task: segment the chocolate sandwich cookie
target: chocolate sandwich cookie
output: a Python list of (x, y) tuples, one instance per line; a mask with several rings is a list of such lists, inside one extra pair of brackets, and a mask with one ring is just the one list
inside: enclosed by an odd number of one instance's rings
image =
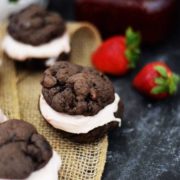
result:
[(24, 121), (16, 120), (8, 120), (0, 125), (0, 158), (1, 156), (0, 165), (0, 179), (16, 179), (31, 180), (38, 179), (49, 180), (48, 178), (54, 180), (58, 180), (58, 171), (60, 167), (60, 158), (57, 153), (53, 151), (50, 145), (46, 139), (41, 134), (40, 136), (34, 126)]
[(40, 98), (40, 110), (43, 116), (50, 124), (56, 128), (61, 130), (65, 136), (77, 142), (92, 142), (102, 137), (109, 132), (109, 130), (119, 126), (121, 122), (121, 115), (123, 110), (119, 95), (114, 92), (114, 89), (112, 84), (108, 77), (92, 68), (84, 67), (66, 62), (59, 62), (45, 71), (42, 82), (42, 94)]
[[(66, 25), (64, 21), (60, 15), (54, 12), (47, 11), (46, 9), (40, 6), (36, 5), (32, 5), (18, 13), (11, 16), (9, 20), (9, 24), (7, 29), (8, 33), (4, 39), (3, 44), (3, 48), (6, 54), (11, 58), (18, 61), (26, 61), (33, 60), (43, 62), (48, 66), (52, 65), (64, 54), (70, 54), (70, 49), (69, 36), (67, 32)], [(16, 51), (13, 50), (16, 49)], [(65, 59), (60, 59), (63, 60)]]

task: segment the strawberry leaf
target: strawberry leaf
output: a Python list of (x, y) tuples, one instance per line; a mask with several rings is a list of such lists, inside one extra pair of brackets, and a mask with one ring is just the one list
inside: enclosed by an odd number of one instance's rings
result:
[(169, 93), (172, 95), (177, 92), (178, 86), (180, 82), (180, 76), (176, 75), (178, 74), (173, 74), (172, 77), (171, 77), (168, 79)]
[(131, 51), (133, 50), (127, 49), (125, 53), (126, 56), (128, 60), (131, 59), (135, 60), (129, 63), (131, 64), (129, 64), (131, 68), (135, 68), (136, 66), (137, 61), (139, 57), (139, 54), (141, 53), (135, 53)]
[(175, 82), (175, 83), (179, 84), (180, 82), (180, 76), (174, 73), (173, 74), (173, 79)]
[(155, 83), (158, 85), (165, 85), (166, 83), (166, 79), (165, 79), (161, 77), (155, 79)]
[(178, 88), (178, 84), (180, 83), (180, 76), (176, 74), (173, 73), (172, 75), (168, 76), (167, 73), (167, 69), (166, 71), (165, 67), (160, 66), (156, 66), (155, 68), (157, 72), (158, 71), (161, 76), (161, 77), (156, 78), (155, 81), (155, 82), (157, 85), (156, 87), (152, 89), (151, 93), (154, 94), (159, 94), (165, 92), (170, 93), (168, 94), (172, 95), (176, 93)]
[(167, 70), (166, 71), (165, 67), (160, 66), (156, 66), (155, 69), (162, 77), (167, 78), (168, 77)]
[(135, 48), (139, 46), (140, 46), (141, 40), (140, 34), (138, 32), (132, 31), (134, 30), (130, 27), (129, 27), (126, 32), (126, 39), (127, 37), (126, 41), (126, 45), (133, 47), (135, 47)]
[(133, 28), (128, 28), (126, 32), (126, 44), (127, 48), (125, 52), (125, 54), (129, 62), (129, 67), (131, 68), (135, 68), (138, 60), (140, 56), (141, 50), (140, 52), (141, 37), (139, 33), (137, 32), (135, 32), (131, 29)]
[(169, 92), (172, 96), (177, 90), (177, 87), (175, 83), (171, 80), (169, 83)]
[(167, 92), (167, 87), (165, 86), (158, 86), (154, 87), (151, 91), (151, 94), (157, 95), (162, 93)]

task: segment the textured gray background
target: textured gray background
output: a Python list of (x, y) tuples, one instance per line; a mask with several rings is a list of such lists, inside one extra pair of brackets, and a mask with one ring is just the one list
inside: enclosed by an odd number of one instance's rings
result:
[[(117, 91), (121, 96), (125, 105), (125, 116), (122, 128), (110, 134), (110, 142), (105, 171), (103, 176), (103, 180), (180, 180), (180, 91), (176, 96), (161, 102), (153, 102), (146, 99), (132, 89), (131, 82), (133, 78), (143, 65), (150, 61), (154, 60), (161, 59), (168, 63), (173, 70), (180, 74), (180, 25), (177, 24), (176, 27), (171, 36), (167, 37), (167, 40), (155, 47), (143, 48), (143, 53), (141, 58), (141, 62), (135, 71), (122, 78), (110, 78), (112, 79)], [(70, 20), (74, 18), (74, 4), (73, 0), (51, 0), (50, 7), (57, 10), (62, 13), (65, 18)], [(176, 21), (180, 23), (180, 18), (176, 16)], [(180, 11), (180, 5), (178, 7)]]

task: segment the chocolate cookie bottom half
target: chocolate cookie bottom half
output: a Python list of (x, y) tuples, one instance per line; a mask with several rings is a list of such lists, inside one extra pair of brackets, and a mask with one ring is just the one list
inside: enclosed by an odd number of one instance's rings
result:
[(76, 134), (68, 133), (64, 131), (62, 131), (60, 130), (63, 137), (67, 138), (74, 142), (78, 143), (82, 143), (84, 144), (88, 143), (92, 143), (100, 140), (101, 139), (112, 130), (119, 127), (119, 123), (117, 122), (112, 122), (110, 123), (109, 123), (105, 125), (92, 130), (89, 132), (85, 134)]
[[(69, 61), (70, 59), (71, 53), (67, 53), (63, 52), (63, 54), (62, 52), (58, 58), (52, 58), (46, 59), (48, 58), (43, 59), (39, 59), (35, 58), (27, 59), (25, 61), (21, 61), (23, 62), (16, 60), (18, 59), (13, 59), (20, 68), (22, 67), (22, 68), (26, 67), (24, 68), (35, 70), (39, 70), (43, 69), (42, 70), (46, 69), (46, 68), (51, 66), (58, 62), (63, 61)], [(9, 58), (7, 54), (4, 55)]]
[[(61, 135), (62, 133), (63, 137), (67, 138), (74, 142), (81, 143), (91, 143), (95, 142), (99, 140), (109, 133), (111, 131), (119, 127), (119, 123), (114, 121), (113, 123), (113, 121), (109, 123), (104, 125), (105, 126), (98, 127), (85, 134), (75, 134), (66, 132), (61, 130)], [(115, 114), (115, 115), (118, 119), (120, 117), (122, 120), (123, 116), (124, 106), (122, 102), (120, 100), (118, 110)]]

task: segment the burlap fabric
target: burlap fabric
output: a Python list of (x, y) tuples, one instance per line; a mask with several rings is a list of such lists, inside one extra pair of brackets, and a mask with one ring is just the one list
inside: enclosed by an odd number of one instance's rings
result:
[[(0, 57), (3, 61), (3, 65), (0, 69), (0, 107), (4, 110), (5, 114), (11, 118), (20, 118), (25, 120), (35, 125), (39, 132), (45, 136), (50, 142), (54, 149), (61, 155), (63, 162), (62, 168), (59, 174), (59, 179), (70, 180), (97, 180), (101, 179), (105, 163), (108, 143), (106, 137), (100, 141), (92, 144), (82, 145), (73, 143), (66, 139), (63, 139), (61, 135), (58, 131), (54, 129), (44, 121), (39, 112), (38, 105), (38, 101), (41, 90), (40, 82), (42, 74), (42, 72), (29, 70), (20, 68), (12, 61), (6, 57), (0, 52)], [(84, 23), (83, 24), (69, 23), (68, 26), (69, 33), (71, 34), (72, 40), (72, 62), (85, 65), (90, 65), (90, 54), (97, 46), (101, 42), (99, 35), (96, 30), (91, 25)], [(4, 34), (4, 26), (1, 25), (1, 38)]]
[[(1, 50), (0, 51), (0, 63), (2, 63), (2, 67), (0, 67), (0, 108), (2, 108), (6, 115), (11, 118), (20, 118), (19, 109), (18, 97), (17, 88), (17, 79), (15, 66), (13, 62), (8, 60), (9, 61), (6, 61), (3, 54)], [(4, 26), (0, 26), (0, 41), (1, 41), (5, 32), (5, 30)]]

